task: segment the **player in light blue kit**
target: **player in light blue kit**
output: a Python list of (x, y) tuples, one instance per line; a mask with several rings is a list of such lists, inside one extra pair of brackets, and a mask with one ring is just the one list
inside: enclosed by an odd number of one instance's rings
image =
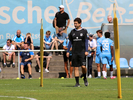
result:
[(96, 55), (96, 58), (95, 63), (97, 64), (98, 76), (97, 78), (101, 78), (100, 64), (101, 62), (101, 50), (100, 46), (102, 45), (100, 45), (103, 40), (105, 39), (102, 35), (102, 30), (97, 30), (96, 32), (98, 36), (97, 41)]
[(109, 64), (110, 66), (110, 70), (111, 74), (110, 78), (113, 79), (116, 77), (114, 76), (113, 75), (113, 65), (112, 67), (113, 63), (114, 55), (113, 46), (114, 44), (112, 40), (108, 38), (110, 38), (110, 33), (109, 32), (105, 32), (105, 39), (102, 41), (101, 46), (101, 51), (102, 51), (101, 55), (103, 67), (103, 72), (102, 70), (103, 76), (103, 77), (105, 80), (107, 76), (107, 72), (106, 65)]

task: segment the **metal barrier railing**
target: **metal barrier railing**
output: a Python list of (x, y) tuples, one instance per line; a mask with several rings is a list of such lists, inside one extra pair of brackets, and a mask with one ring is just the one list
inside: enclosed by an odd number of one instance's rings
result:
[[(0, 52), (17, 52), (18, 54), (18, 78), (20, 78), (20, 52), (28, 52), (26, 51), (31, 52), (29, 51), (35, 52), (39, 52), (41, 50), (0, 50)], [(54, 51), (58, 51), (56, 52), (62, 51), (66, 51), (64, 50), (42, 50), (45, 51), (50, 51), (48, 52), (52, 51), (50, 52)]]
[[(0, 50), (0, 52), (17, 52), (18, 54), (18, 78), (20, 78), (20, 52), (28, 52), (26, 51), (31, 52), (29, 51), (35, 52), (39, 52), (41, 50)], [(64, 50), (42, 50), (44, 51), (55, 52), (53, 51), (57, 52), (62, 51), (66, 51)], [(88, 61), (86, 56), (86, 69), (88, 65)], [(88, 70), (87, 73), (88, 75)]]

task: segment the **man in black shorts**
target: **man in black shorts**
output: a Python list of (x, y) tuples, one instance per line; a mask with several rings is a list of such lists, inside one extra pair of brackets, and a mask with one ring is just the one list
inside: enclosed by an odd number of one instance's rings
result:
[(71, 47), (72, 44), (72, 66), (74, 67), (75, 75), (76, 85), (73, 87), (80, 87), (79, 80), (79, 69), (80, 65), (82, 68), (82, 72), (84, 77), (83, 81), (84, 80), (85, 87), (86, 86), (88, 86), (88, 82), (86, 76), (86, 57), (88, 54), (88, 45), (87, 34), (87, 30), (81, 27), (82, 20), (79, 18), (75, 18), (74, 23), (75, 29), (72, 30), (69, 35), (69, 41), (70, 39), (67, 52), (67, 57), (69, 57), (69, 51)]

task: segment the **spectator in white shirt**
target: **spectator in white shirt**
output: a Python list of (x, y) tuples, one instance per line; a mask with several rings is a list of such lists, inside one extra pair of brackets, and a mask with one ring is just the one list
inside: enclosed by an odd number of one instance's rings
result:
[(8, 44), (4, 45), (3, 50), (6, 50), (6, 52), (3, 52), (3, 58), (4, 62), (3, 66), (6, 67), (6, 61), (12, 61), (12, 57), (13, 58), (13, 62), (12, 66), (14, 69), (15, 65), (15, 52), (7, 52), (7, 50), (15, 50), (15, 48), (13, 44), (12, 46), (12, 41), (13, 40), (9, 39), (8, 38), (7, 43)]
[(97, 40), (93, 39), (93, 34), (91, 34), (89, 35), (88, 46), (88, 57), (87, 55), (88, 59), (88, 67), (87, 65), (88, 69), (87, 67), (88, 74), (88, 78), (92, 78), (92, 67), (93, 57), (96, 47), (96, 41)]

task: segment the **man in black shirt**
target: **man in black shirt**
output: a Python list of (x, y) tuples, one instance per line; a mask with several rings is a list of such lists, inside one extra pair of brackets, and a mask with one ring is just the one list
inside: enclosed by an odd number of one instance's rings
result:
[(79, 80), (79, 69), (77, 69), (81, 66), (82, 67), (82, 71), (84, 78), (84, 82), (85, 86), (88, 86), (88, 82), (86, 76), (86, 57), (88, 54), (88, 45), (87, 34), (87, 30), (81, 27), (81, 22), (82, 22), (80, 18), (76, 18), (74, 21), (74, 23), (75, 29), (72, 30), (69, 35), (69, 41), (70, 39), (67, 52), (67, 57), (69, 57), (69, 51), (72, 44), (72, 66), (74, 67), (75, 75), (76, 84), (75, 87), (80, 87)]
[[(56, 28), (56, 33), (58, 33), (58, 28), (62, 27), (64, 29), (64, 33), (67, 33), (67, 29), (69, 25), (70, 21), (69, 16), (64, 10), (64, 6), (62, 5), (59, 6), (60, 11), (55, 14), (54, 22), (55, 30)], [(66, 26), (66, 22), (67, 20), (67, 24)]]

